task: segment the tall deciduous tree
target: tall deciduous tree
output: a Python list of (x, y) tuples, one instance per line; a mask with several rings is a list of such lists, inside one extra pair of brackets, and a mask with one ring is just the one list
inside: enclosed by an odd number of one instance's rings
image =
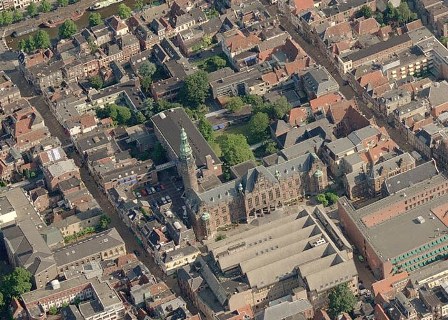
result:
[(335, 318), (343, 312), (347, 312), (347, 313), (352, 311), (356, 302), (356, 298), (346, 283), (340, 284), (332, 289), (331, 290), (329, 296), (329, 312), (332, 318)]
[(78, 30), (76, 24), (71, 20), (66, 20), (59, 28), (59, 37), (62, 38), (69, 38), (73, 36)]
[(64, 7), (68, 6), (69, 2), (69, 0), (57, 0), (58, 6), (60, 7)]
[(100, 25), (104, 22), (103, 21), (101, 14), (97, 12), (92, 12), (94, 13), (90, 13), (89, 18), (89, 26), (92, 27), (99, 25)]
[(51, 3), (47, 0), (42, 0), (40, 4), (39, 10), (44, 13), (47, 12), (51, 11), (52, 7)]
[(222, 156), (224, 160), (228, 166), (232, 166), (245, 161), (249, 160), (254, 159), (253, 153), (248, 144), (246, 139), (243, 135), (239, 134), (226, 134), (220, 138), (219, 144), (222, 152)]
[(29, 16), (33, 17), (37, 15), (38, 13), (38, 8), (36, 4), (32, 2), (31, 2), (27, 8), (27, 12)]
[(184, 86), (181, 95), (185, 98), (187, 103), (191, 106), (195, 108), (204, 103), (209, 93), (209, 84), (206, 71), (199, 70), (195, 73), (187, 76), (184, 82)]
[(272, 106), (272, 110), (274, 115), (277, 119), (281, 119), (282, 118), (291, 110), (291, 106), (285, 97), (281, 97), (274, 102)]
[(241, 110), (244, 105), (244, 103), (241, 97), (237, 96), (229, 99), (225, 106), (226, 108), (227, 109), (232, 112), (237, 112)]
[(249, 128), (250, 134), (254, 142), (255, 141), (259, 141), (263, 139), (266, 135), (266, 132), (269, 125), (269, 118), (267, 114), (265, 113), (260, 112), (253, 115), (249, 123)]
[(132, 12), (131, 8), (126, 5), (122, 3), (118, 7), (118, 14), (121, 19), (127, 19), (132, 16)]
[(42, 49), (46, 49), (50, 47), (51, 45), (50, 37), (48, 33), (47, 32), (43, 30), (39, 30), (34, 37), (35, 46), (38, 48)]
[(13, 11), (13, 21), (16, 22), (23, 20), (23, 15), (22, 11), (16, 9), (16, 10)]
[(207, 118), (203, 117), (201, 117), (198, 123), (198, 128), (201, 133), (206, 140), (210, 142), (213, 141), (214, 141), (214, 133), (212, 124), (208, 120)]

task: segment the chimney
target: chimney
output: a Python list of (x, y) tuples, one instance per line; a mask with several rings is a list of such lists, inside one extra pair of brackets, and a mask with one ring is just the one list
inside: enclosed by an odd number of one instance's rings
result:
[(204, 158), (206, 158), (206, 166), (208, 170), (214, 170), (214, 161), (211, 155), (208, 155)]

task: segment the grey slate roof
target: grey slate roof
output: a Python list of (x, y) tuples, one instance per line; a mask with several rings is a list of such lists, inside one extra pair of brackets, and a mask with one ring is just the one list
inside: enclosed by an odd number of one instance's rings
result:
[(270, 306), (265, 309), (263, 315), (257, 320), (271, 320), (286, 319), (305, 320), (306, 318), (301, 314), (307, 310), (312, 309), (311, 303), (307, 300), (298, 300), (294, 301), (283, 301), (280, 303)]
[(58, 266), (63, 266), (82, 259), (96, 254), (101, 251), (110, 249), (120, 245), (124, 245), (124, 241), (120, 236), (115, 228), (112, 228), (89, 238), (80, 242), (65, 247), (61, 249), (54, 252), (54, 257), (56, 262)]
[(386, 189), (389, 194), (393, 194), (397, 192), (419, 183), (428, 179), (438, 174), (439, 172), (435, 164), (434, 159), (418, 166), (408, 171), (399, 174), (389, 178), (385, 182)]
[(206, 164), (206, 156), (209, 155), (213, 158), (215, 165), (221, 164), (220, 160), (194, 124), (186, 114), (183, 108), (174, 108), (160, 113), (153, 116), (151, 120), (161, 133), (176, 155), (179, 155), (180, 141), (180, 131), (182, 126), (187, 134), (190, 145), (192, 148), (195, 160), (198, 167), (204, 167)]

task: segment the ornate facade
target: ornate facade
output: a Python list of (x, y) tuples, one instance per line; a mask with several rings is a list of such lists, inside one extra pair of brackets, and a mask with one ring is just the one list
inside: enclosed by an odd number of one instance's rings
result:
[(220, 229), (233, 223), (248, 222), (283, 206), (297, 204), (305, 194), (315, 194), (323, 191), (328, 186), (326, 167), (315, 153), (309, 153), (282, 163), (267, 167), (261, 165), (251, 168), (241, 177), (226, 183), (220, 184), (210, 189), (204, 191), (198, 187), (195, 164), (185, 131), (181, 131), (181, 140), (180, 155), (178, 165), (183, 179), (186, 192), (186, 203), (194, 230), (198, 239), (203, 239), (211, 237)]

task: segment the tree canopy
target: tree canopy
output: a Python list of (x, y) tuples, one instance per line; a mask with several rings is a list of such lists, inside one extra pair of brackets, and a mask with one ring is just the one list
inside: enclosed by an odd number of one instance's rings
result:
[(50, 47), (51, 43), (49, 35), (46, 31), (42, 30), (39, 30), (34, 37), (30, 35), (27, 39), (23, 39), (19, 41), (19, 49), (28, 53), (30, 53), (36, 50), (37, 49), (46, 49)]
[(204, 117), (201, 117), (198, 123), (198, 128), (201, 133), (208, 142), (214, 141), (214, 133), (212, 125), (208, 119)]
[(222, 153), (222, 157), (228, 166), (232, 166), (245, 161), (249, 160), (254, 159), (254, 155), (247, 142), (246, 138), (241, 134), (227, 134), (219, 138), (219, 143)]
[[(389, 2), (383, 16), (382, 17), (383, 22), (390, 24), (397, 23), (401, 24), (409, 22), (414, 20), (417, 19), (417, 14), (411, 11), (407, 3), (407, 2), (402, 1), (398, 7), (396, 8), (393, 7), (392, 3)], [(377, 15), (377, 19), (378, 21), (378, 17)]]
[(76, 24), (71, 20), (66, 20), (59, 28), (59, 37), (63, 39), (72, 37), (78, 30)]
[(236, 112), (240, 111), (243, 107), (244, 106), (244, 102), (241, 97), (237, 96), (235, 97), (231, 97), (225, 106), (226, 108), (227, 109), (232, 112)]
[(157, 69), (156, 65), (153, 63), (149, 61), (144, 61), (140, 66), (138, 70), (138, 72), (142, 77), (146, 77), (147, 76), (151, 77), (153, 76)]
[(29, 16), (33, 17), (37, 15), (38, 15), (38, 8), (36, 4), (32, 2), (31, 2), (27, 8), (27, 12)]
[(145, 4), (143, 0), (137, 0), (135, 3), (135, 9), (140, 11), (141, 10), (142, 10)]
[(249, 129), (252, 140), (257, 141), (259, 141), (263, 139), (266, 135), (267, 129), (269, 125), (269, 118), (267, 114), (266, 113), (258, 112), (252, 116), (249, 122)]
[(118, 14), (121, 19), (128, 19), (132, 14), (132, 9), (126, 5), (122, 3), (118, 6)]
[(156, 143), (153, 148), (152, 152), (151, 153), (151, 158), (156, 165), (162, 164), (163, 163), (167, 161), (166, 151), (160, 143)]
[(32, 286), (31, 281), (31, 273), (27, 270), (21, 267), (17, 267), (10, 273), (4, 276), (3, 277), (1, 283), (1, 291), (4, 297), (12, 298), (17, 297), (26, 292), (30, 291)]
[(100, 89), (102, 88), (104, 83), (102, 78), (98, 75), (97, 75), (90, 77), (89, 81), (92, 87), (96, 89)]
[(92, 27), (103, 24), (103, 20), (101, 14), (98, 12), (91, 12), (89, 16), (89, 26)]
[(372, 17), (373, 12), (372, 11), (372, 10), (369, 6), (365, 5), (364, 4), (358, 12), (357, 15), (359, 17), (363, 17), (368, 18)]
[(16, 9), (14, 10), (13, 11), (13, 20), (14, 22), (18, 22), (22, 20), (23, 19), (23, 15), (22, 11)]
[(47, 12), (51, 11), (52, 7), (51, 3), (47, 0), (42, 0), (40, 4), (39, 10), (44, 13)]
[(98, 227), (98, 229), (103, 230), (104, 230), (108, 229), (109, 225), (111, 222), (111, 218), (108, 216), (104, 214), (100, 217)]
[(187, 76), (184, 82), (184, 85), (181, 92), (181, 96), (185, 98), (187, 104), (196, 109), (199, 105), (204, 103), (209, 94), (209, 85), (207, 73), (203, 70), (199, 70), (193, 74)]
[(278, 99), (272, 104), (272, 112), (276, 119), (281, 119), (291, 110), (291, 106), (285, 96), (284, 98), (283, 96)]
[(331, 318), (335, 318), (339, 315), (344, 312), (348, 313), (352, 311), (356, 302), (356, 298), (346, 283), (340, 284), (332, 289), (331, 290), (329, 296), (329, 311)]
[(2, 25), (10, 25), (13, 21), (13, 12), (8, 10), (4, 11), (2, 11), (0, 15), (0, 21)]
[(106, 105), (103, 109), (98, 109), (96, 113), (99, 118), (105, 118), (110, 117), (114, 122), (115, 123), (121, 125), (131, 124), (132, 114), (132, 113), (128, 107), (116, 105), (115, 103), (114, 103)]
[(64, 7), (68, 6), (69, 2), (69, 0), (57, 0), (58, 6), (60, 7)]

